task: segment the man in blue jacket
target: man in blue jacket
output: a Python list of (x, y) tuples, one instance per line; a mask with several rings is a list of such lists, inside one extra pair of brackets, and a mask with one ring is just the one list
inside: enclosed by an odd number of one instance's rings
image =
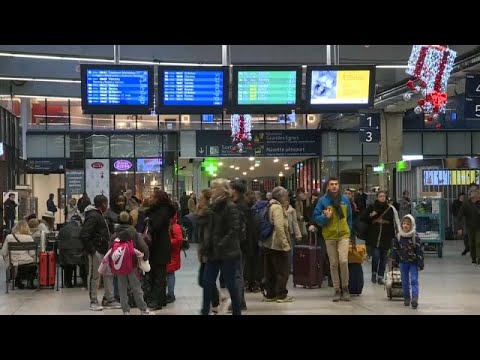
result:
[[(352, 209), (348, 198), (340, 193), (340, 187), (338, 179), (334, 177), (330, 177), (327, 184), (327, 192), (318, 202), (314, 210), (313, 219), (318, 225), (322, 227), (322, 234), (325, 240), (327, 252), (329, 258), (331, 274), (335, 291), (333, 301), (337, 302), (341, 300), (350, 301), (350, 295), (348, 289), (349, 280), (348, 263), (348, 255), (350, 239), (350, 235), (352, 230)], [(340, 276), (342, 287), (340, 289)], [(340, 264), (340, 275), (339, 277), (339, 266)]]

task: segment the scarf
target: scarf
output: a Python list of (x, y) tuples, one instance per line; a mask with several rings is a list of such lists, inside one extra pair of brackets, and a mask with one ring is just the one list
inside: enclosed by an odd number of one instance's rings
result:
[(342, 197), (339, 192), (335, 195), (333, 194), (329, 191), (328, 193), (333, 205), (334, 210), (336, 211), (337, 215), (340, 220), (344, 218), (345, 217), (343, 212), (341, 208), (341, 203)]

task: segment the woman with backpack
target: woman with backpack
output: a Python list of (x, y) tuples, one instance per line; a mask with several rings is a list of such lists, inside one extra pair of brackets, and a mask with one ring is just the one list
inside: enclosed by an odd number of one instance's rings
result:
[(179, 270), (181, 266), (181, 252), (183, 240), (183, 235), (182, 230), (179, 224), (177, 223), (178, 219), (178, 208), (177, 211), (170, 221), (169, 234), (170, 239), (171, 243), (171, 258), (170, 262), (167, 266), (167, 303), (172, 303), (176, 300), (174, 292), (175, 286), (175, 272)]

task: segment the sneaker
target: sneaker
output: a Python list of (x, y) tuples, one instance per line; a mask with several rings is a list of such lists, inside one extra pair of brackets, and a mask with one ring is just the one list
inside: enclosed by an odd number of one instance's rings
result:
[(342, 291), (341, 296), (341, 300), (346, 301), (350, 301), (350, 296), (348, 288), (343, 288)]
[(465, 249), (461, 254), (463, 256), (465, 256), (468, 252), (469, 251)]
[(103, 306), (102, 306), (96, 302), (92, 302), (91, 304), (90, 302), (89, 310), (96, 311), (101, 311), (103, 310)]
[(404, 306), (410, 306), (410, 298), (404, 298)]
[(384, 281), (382, 277), (378, 277), (377, 284), (380, 285), (384, 285)]
[(127, 312), (123, 312), (123, 315), (130, 315), (130, 311), (125, 311)]
[[(246, 304), (242, 304), (241, 307), (241, 311), (246, 311), (247, 309), (247, 308)], [(228, 312), (233, 312), (233, 309), (231, 303), (228, 307)]]
[(278, 303), (294, 302), (292, 301), (294, 301), (294, 297), (290, 296), (286, 296), (285, 298), (279, 298), (275, 301)]
[(218, 308), (219, 307), (212, 307), (210, 313), (210, 315), (217, 315), (219, 311)]
[(414, 298), (413, 297), (411, 304), (413, 309), (417, 309), (418, 305), (418, 299)]
[(375, 273), (373, 273), (371, 277), (371, 281), (372, 283), (376, 283), (377, 281), (377, 277)]
[(333, 302), (337, 302), (341, 300), (341, 293), (340, 289), (336, 289), (335, 292), (335, 293), (332, 300)]
[(174, 295), (167, 295), (167, 299), (166, 302), (169, 303), (173, 303), (176, 299)]
[(147, 303), (148, 308), (150, 308), (152, 310), (161, 310), (162, 308), (162, 306), (156, 303), (150, 302), (152, 303)]
[(114, 300), (108, 302), (107, 301), (105, 305), (102, 306), (106, 309), (121, 309), (121, 304)]
[(277, 300), (277, 298), (275, 297), (271, 298), (263, 297), (262, 301), (265, 302), (276, 302)]
[(141, 315), (155, 315), (155, 313), (154, 312), (147, 309), (141, 311)]

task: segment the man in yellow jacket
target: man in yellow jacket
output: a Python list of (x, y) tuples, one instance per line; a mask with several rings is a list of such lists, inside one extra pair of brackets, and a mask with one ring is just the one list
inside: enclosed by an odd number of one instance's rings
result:
[[(327, 192), (318, 202), (314, 210), (313, 219), (318, 225), (322, 227), (322, 234), (326, 243), (326, 247), (330, 263), (330, 267), (335, 293), (332, 301), (336, 302), (341, 300), (350, 301), (350, 295), (348, 289), (349, 280), (348, 263), (348, 256), (350, 236), (352, 229), (352, 210), (350, 202), (348, 198), (340, 193), (340, 187), (338, 179), (334, 177), (330, 177), (327, 186)], [(340, 276), (342, 287), (340, 289)], [(339, 266), (340, 264), (340, 275), (339, 277)]]

